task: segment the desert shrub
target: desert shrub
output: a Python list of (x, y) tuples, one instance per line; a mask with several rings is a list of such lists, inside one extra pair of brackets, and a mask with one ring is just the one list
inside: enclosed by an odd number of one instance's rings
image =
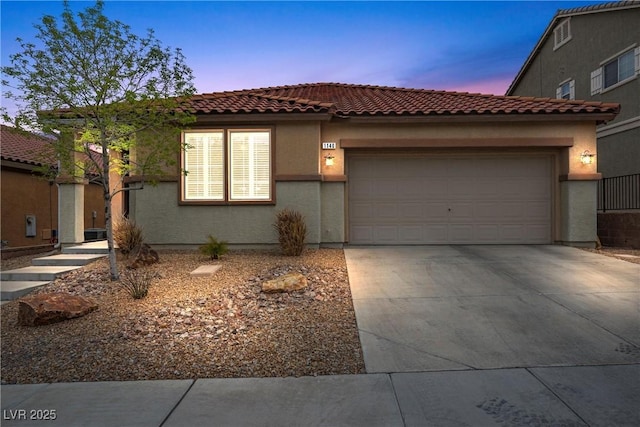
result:
[(121, 253), (128, 255), (142, 244), (144, 240), (143, 232), (142, 228), (135, 223), (135, 221), (123, 216), (114, 221), (113, 234), (113, 238)]
[(210, 257), (212, 260), (217, 259), (228, 252), (227, 241), (219, 241), (211, 235), (209, 235), (207, 243), (199, 247), (200, 252)]
[(280, 246), (284, 255), (289, 256), (297, 256), (301, 255), (304, 249), (307, 231), (304, 216), (297, 211), (286, 208), (276, 214), (276, 219), (274, 226), (278, 233)]
[(146, 269), (136, 269), (134, 270), (127, 270), (120, 274), (120, 285), (135, 299), (140, 299), (146, 297), (150, 286), (153, 280), (156, 276), (156, 274), (150, 270)]

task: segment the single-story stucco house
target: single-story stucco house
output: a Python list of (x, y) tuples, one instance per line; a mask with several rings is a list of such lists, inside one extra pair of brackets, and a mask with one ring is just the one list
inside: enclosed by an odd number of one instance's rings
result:
[(175, 175), (129, 194), (129, 215), (143, 227), (148, 244), (168, 247), (202, 244), (210, 234), (233, 245), (250, 246), (277, 244), (277, 235), (272, 225), (278, 210), (292, 207), (305, 215), (310, 246), (340, 246), (344, 244), (560, 244), (593, 246), (596, 241), (596, 184), (597, 180), (596, 125), (612, 120), (619, 111), (619, 104), (524, 97), (513, 97), (334, 83), (317, 83), (195, 95), (191, 104), (198, 121), (181, 134), (188, 148), (178, 155), (185, 174), (176, 169)]

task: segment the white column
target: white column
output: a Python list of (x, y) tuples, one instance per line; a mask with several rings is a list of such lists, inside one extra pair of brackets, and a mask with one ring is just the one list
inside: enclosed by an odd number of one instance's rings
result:
[(59, 224), (58, 237), (59, 241), (63, 247), (81, 244), (84, 240), (84, 182), (58, 182), (58, 192), (60, 200), (59, 207)]

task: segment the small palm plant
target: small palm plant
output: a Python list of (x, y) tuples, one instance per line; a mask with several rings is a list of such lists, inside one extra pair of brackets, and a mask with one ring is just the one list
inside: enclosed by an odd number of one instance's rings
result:
[(213, 260), (217, 260), (221, 256), (228, 252), (227, 241), (219, 241), (210, 234), (208, 237), (208, 242), (199, 248), (201, 253), (208, 256)]

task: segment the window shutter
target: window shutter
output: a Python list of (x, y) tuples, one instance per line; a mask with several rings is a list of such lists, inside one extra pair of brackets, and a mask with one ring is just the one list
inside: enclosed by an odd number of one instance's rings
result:
[(214, 133), (185, 133), (184, 169), (186, 173), (184, 180), (184, 200), (224, 200), (224, 150), (222, 132)]
[(591, 95), (594, 95), (600, 93), (602, 89), (602, 67), (600, 67), (592, 72), (591, 75)]
[(569, 99), (573, 100), (576, 99), (575, 94), (575, 80), (571, 80), (569, 83), (569, 95), (570, 93)]
[(562, 86), (558, 86), (560, 87), (557, 87), (556, 92), (556, 99), (561, 99), (562, 97)]
[(204, 149), (202, 139), (194, 134), (185, 134), (185, 144), (187, 144), (184, 155), (184, 168), (186, 175), (184, 179), (184, 199), (190, 199), (197, 198), (204, 193), (204, 184), (203, 165)]
[(270, 133), (266, 131), (235, 131), (230, 133), (230, 166), (231, 170), (230, 183), (230, 200), (269, 200), (271, 192), (270, 141)]
[(636, 74), (640, 74), (640, 47), (636, 47), (634, 50), (635, 62), (635, 72)]

